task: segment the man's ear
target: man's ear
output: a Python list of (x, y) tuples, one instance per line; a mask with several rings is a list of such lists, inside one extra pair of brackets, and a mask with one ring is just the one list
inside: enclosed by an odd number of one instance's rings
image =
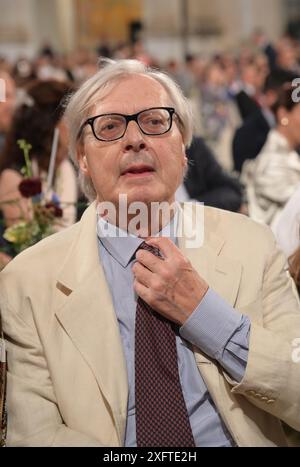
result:
[(182, 142), (182, 149), (183, 161), (185, 167), (187, 164), (186, 148), (184, 142)]
[(79, 167), (82, 173), (86, 176), (90, 176), (90, 173), (87, 158), (85, 154), (84, 153), (84, 148), (82, 144), (81, 145), (77, 147), (77, 159)]
[(186, 155), (184, 155), (183, 166), (183, 178), (185, 179), (188, 172), (188, 167), (189, 169), (188, 163), (188, 159)]
[(186, 169), (188, 165), (188, 158), (187, 158), (185, 146), (183, 144), (183, 149), (182, 147), (183, 153), (183, 166), (185, 170), (186, 170)]

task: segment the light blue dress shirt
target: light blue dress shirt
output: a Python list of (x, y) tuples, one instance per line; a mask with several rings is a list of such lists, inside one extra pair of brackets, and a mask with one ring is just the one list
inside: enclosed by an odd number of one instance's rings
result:
[[(220, 416), (214, 403), (211, 398), (204, 381), (197, 367), (191, 345), (195, 345), (209, 356), (217, 360), (228, 373), (232, 377), (238, 382), (243, 378), (247, 362), (249, 341), (250, 322), (248, 318), (238, 313), (210, 288), (197, 308), (180, 329), (180, 335), (176, 337), (179, 373), (183, 393), (196, 446), (201, 447), (227, 447), (236, 446)], [(122, 231), (99, 218), (97, 224), (97, 233), (99, 240), (99, 255), (111, 293), (114, 307), (119, 325), (127, 367), (129, 388), (128, 413), (125, 440), (125, 447), (136, 447), (135, 402), (135, 383), (134, 354), (135, 318), (137, 298), (133, 288), (133, 279), (132, 267), (135, 262), (134, 254), (144, 240)], [(160, 232), (160, 236), (168, 236), (173, 232), (172, 223), (176, 225), (176, 215), (171, 224)], [(176, 244), (176, 238), (171, 236), (171, 240)]]

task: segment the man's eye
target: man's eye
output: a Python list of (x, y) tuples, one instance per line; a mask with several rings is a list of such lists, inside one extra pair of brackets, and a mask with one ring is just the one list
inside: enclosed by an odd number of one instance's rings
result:
[(110, 123), (101, 127), (101, 131), (112, 130), (116, 128), (117, 126), (117, 125), (113, 123)]
[(113, 132), (119, 130), (122, 125), (121, 122), (115, 121), (110, 121), (108, 122), (102, 122), (100, 126), (99, 127), (99, 131), (102, 132), (107, 132), (105, 133)]
[(158, 118), (154, 119), (150, 119), (145, 122), (145, 124), (154, 126), (163, 125), (163, 123), (164, 123), (162, 119), (157, 119)]

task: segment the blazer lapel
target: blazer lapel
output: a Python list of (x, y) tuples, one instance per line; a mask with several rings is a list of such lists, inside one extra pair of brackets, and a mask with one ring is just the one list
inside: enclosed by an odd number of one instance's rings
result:
[(110, 293), (99, 258), (96, 230), (96, 219), (95, 202), (86, 211), (80, 223), (80, 229), (59, 275), (56, 286), (56, 317), (90, 368), (104, 397), (111, 409), (119, 436), (120, 443), (122, 446), (126, 423), (128, 389), (126, 365), (123, 352), (119, 329)]

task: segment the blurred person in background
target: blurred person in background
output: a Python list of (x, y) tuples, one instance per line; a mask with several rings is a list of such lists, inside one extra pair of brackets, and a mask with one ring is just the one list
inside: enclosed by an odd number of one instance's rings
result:
[(232, 80), (232, 76), (223, 64), (221, 59), (216, 58), (206, 66), (204, 77), (204, 81), (201, 87), (200, 104), (200, 133), (204, 138), (208, 145), (216, 155), (220, 164), (227, 170), (232, 170), (232, 157), (231, 144), (233, 133), (240, 122), (240, 118), (235, 104), (229, 89), (228, 77)]
[(233, 158), (235, 171), (240, 172), (246, 159), (255, 159), (265, 144), (270, 129), (275, 127), (276, 122), (272, 107), (275, 103), (278, 97), (278, 93), (283, 84), (287, 82), (291, 82), (297, 76), (290, 72), (283, 70), (273, 70), (268, 76), (265, 82), (263, 93), (260, 100), (261, 105), (255, 112), (245, 119), (243, 123), (235, 132), (232, 143)]
[(146, 50), (142, 41), (142, 40), (138, 39), (140, 40), (135, 40), (132, 45), (132, 51), (131, 58), (135, 59), (140, 61), (146, 65), (150, 65), (153, 63), (153, 59), (149, 53)]
[(299, 295), (300, 293), (300, 184), (297, 190), (287, 203), (279, 217), (278, 221), (273, 229), (273, 231), (279, 246), (285, 254), (288, 262), (290, 272), (296, 284)]
[(111, 58), (112, 56), (112, 48), (110, 44), (108, 39), (105, 34), (101, 34), (100, 38), (99, 36), (99, 41), (96, 47), (96, 53), (98, 57), (107, 58)]
[(84, 49), (80, 48), (69, 57), (69, 66), (68, 68), (71, 73), (74, 80), (77, 85), (81, 84), (83, 82), (95, 73), (98, 69), (98, 57), (94, 52), (90, 52)]
[(35, 65), (32, 61), (25, 57), (20, 57), (15, 63), (13, 67), (12, 74), (13, 77), (15, 81), (18, 88), (22, 88), (27, 86), (30, 82), (37, 78), (36, 74)]
[[(10, 75), (6, 72), (0, 70), (1, 90), (3, 92), (3, 96), (0, 95), (0, 154), (3, 149), (6, 137), (11, 125), (13, 113), (15, 108), (16, 100), (16, 89), (14, 81)], [(1, 155), (0, 158), (1, 161)]]
[(188, 53), (184, 58), (184, 62), (181, 67), (180, 74), (177, 81), (181, 87), (186, 97), (191, 99), (195, 98), (199, 98), (200, 91), (200, 87), (204, 79), (204, 75), (208, 60), (207, 60), (200, 56)]
[(260, 103), (262, 92), (266, 77), (269, 71), (266, 59), (266, 57), (261, 54), (252, 57), (247, 63), (241, 64), (240, 75), (240, 82), (235, 86), (237, 87), (235, 97), (241, 118), (244, 120), (257, 111), (260, 107)]
[(300, 184), (299, 187), (295, 193), (286, 205), (281, 214), (276, 225), (273, 229), (274, 234), (280, 247), (285, 254), (288, 261), (289, 271), (295, 282), (299, 294), (300, 296)]
[(212, 62), (207, 67), (205, 71), (205, 76), (201, 94), (201, 103), (203, 119), (204, 134), (207, 139), (214, 141), (218, 140), (226, 124), (229, 117), (228, 114), (228, 98), (226, 76), (224, 70), (220, 64), (216, 62)]
[[(67, 151), (68, 137), (66, 127), (62, 118), (62, 103), (71, 88), (69, 84), (55, 81), (36, 81), (27, 88), (27, 102), (20, 106), (16, 112), (9, 132), (0, 163), (0, 194), (1, 212), (4, 222), (4, 228), (20, 220), (21, 214), (29, 215), (30, 206), (28, 199), (23, 198), (18, 188), (22, 178), (20, 171), (25, 164), (23, 153), (16, 141), (23, 139), (32, 146), (30, 155), (32, 162), (33, 175), (41, 178), (43, 183), (43, 191), (48, 190), (46, 182), (55, 127), (59, 128), (59, 142), (56, 157), (53, 187), (50, 187), (58, 196), (63, 209), (63, 215), (60, 226), (64, 227), (75, 222), (76, 218), (77, 186), (76, 175), (72, 164), (69, 160)], [(14, 199), (17, 202), (4, 204)]]
[(268, 38), (266, 34), (262, 29), (258, 28), (256, 28), (253, 33), (252, 38), (252, 40), (255, 46), (267, 57), (269, 65), (271, 71), (275, 69), (276, 67), (277, 52), (274, 46)]
[(189, 162), (187, 174), (184, 180), (184, 185), (190, 198), (205, 203), (205, 205), (236, 212), (240, 211), (242, 207), (243, 191), (242, 186), (237, 179), (225, 172), (201, 137), (194, 137), (191, 146), (187, 149), (186, 154)]
[(263, 222), (274, 227), (283, 208), (294, 193), (300, 183), (300, 160), (299, 155), (296, 150), (300, 144), (300, 104), (293, 99), (293, 93), (294, 89), (290, 83), (286, 83), (279, 92), (277, 101), (272, 107), (277, 123), (275, 128), (270, 131), (267, 141), (262, 150), (255, 160), (247, 161), (244, 165), (242, 173), (242, 179), (246, 186), (249, 214), (255, 220)]
[(117, 59), (129, 59), (132, 53), (130, 44), (126, 42), (119, 42), (115, 48), (113, 54), (114, 58)]
[(43, 54), (38, 57), (36, 61), (36, 74), (38, 79), (47, 81), (52, 80), (58, 81), (65, 82), (68, 78), (66, 71), (63, 67), (59, 57), (50, 55)]
[(300, 184), (299, 187), (292, 197), (290, 199), (284, 208), (278, 219), (276, 226), (274, 226), (273, 231), (276, 237), (278, 243), (280, 247), (284, 252), (287, 258), (291, 257), (295, 253), (297, 249), (300, 245)]
[(223, 67), (223, 71), (224, 71), (226, 77), (226, 81), (228, 88), (229, 95), (234, 98), (234, 94), (232, 95), (231, 91), (231, 87), (233, 86), (236, 81), (238, 77), (239, 70), (237, 57), (233, 55), (224, 53), (220, 57), (220, 61)]
[(300, 67), (298, 62), (297, 49), (295, 42), (291, 39), (286, 37), (280, 40), (277, 45), (277, 57), (276, 64), (277, 68), (291, 72), (295, 73), (299, 76), (300, 71)]

